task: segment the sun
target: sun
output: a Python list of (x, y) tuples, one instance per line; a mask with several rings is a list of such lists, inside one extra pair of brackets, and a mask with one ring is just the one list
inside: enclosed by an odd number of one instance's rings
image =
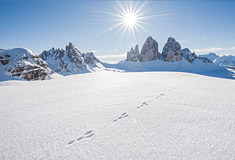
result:
[(137, 19), (136, 15), (132, 13), (127, 13), (129, 14), (125, 14), (123, 18), (123, 21), (125, 24), (126, 25), (129, 27), (134, 27), (132, 26), (136, 25), (137, 21)]
[(137, 31), (138, 33), (140, 28), (146, 30), (142, 25), (146, 19), (147, 18), (142, 10), (146, 4), (147, 1), (146, 1), (139, 5), (137, 2), (135, 4), (134, 2), (130, 0), (131, 1), (117, 1), (118, 6), (115, 10), (118, 12), (116, 14), (112, 14), (114, 17), (115, 15), (115, 20), (117, 23), (111, 28), (119, 28), (117, 33), (120, 33), (118, 32), (123, 31), (122, 37), (128, 31), (135, 39), (136, 33)]
[(122, 32), (121, 40), (126, 33), (131, 33), (127, 35), (129, 35), (136, 40), (136, 33), (141, 33), (141, 31), (143, 31), (149, 34), (151, 33), (146, 29), (146, 21), (152, 20), (156, 20), (156, 17), (166, 16), (168, 14), (150, 14), (154, 12), (152, 12), (152, 8), (155, 8), (155, 6), (147, 7), (147, 1), (142, 1), (124, 0), (120, 0), (116, 1), (117, 5), (113, 5), (113, 7), (112, 12), (100, 12), (112, 17), (111, 18), (114, 23), (113, 25), (112, 25), (106, 30), (98, 34), (102, 34), (108, 31), (117, 30), (116, 34), (114, 34), (114, 38), (118, 33)]

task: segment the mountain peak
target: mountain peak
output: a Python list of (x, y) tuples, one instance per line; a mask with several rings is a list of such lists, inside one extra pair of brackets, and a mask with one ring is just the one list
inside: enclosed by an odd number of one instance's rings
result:
[(174, 39), (176, 38), (170, 37), (167, 39), (167, 43), (164, 46), (162, 52), (163, 57), (166, 61), (170, 62), (179, 61), (181, 60), (181, 45)]
[(148, 36), (146, 40), (147, 41), (153, 41), (154, 39), (153, 40), (152, 36)]
[(150, 36), (146, 39), (146, 40), (141, 50), (140, 56), (140, 60), (141, 62), (150, 61), (158, 58), (159, 57), (158, 46), (158, 42), (155, 40)]
[(66, 45), (66, 51), (71, 50), (69, 49), (74, 49), (75, 47), (75, 45), (71, 42), (70, 41), (68, 45)]
[(92, 52), (87, 52), (86, 54), (82, 54), (75, 46), (73, 43), (69, 42), (69, 44), (65, 47), (66, 49), (65, 50), (55, 49), (47, 51), (45, 51), (39, 56), (44, 60), (45, 60), (52, 69), (56, 72), (63, 75), (74, 74), (83, 72), (91, 72), (92, 68), (97, 67), (96, 64), (100, 62), (94, 55)]
[(176, 42), (175, 38), (171, 37), (169, 37), (167, 41), (167, 42), (171, 42), (172, 43)]

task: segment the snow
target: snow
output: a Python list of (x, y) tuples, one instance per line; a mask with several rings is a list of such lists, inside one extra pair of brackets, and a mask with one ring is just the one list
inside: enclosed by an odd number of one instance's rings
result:
[[(0, 142), (0, 159), (107, 159), (196, 159), (234, 159), (235, 155), (235, 86), (235, 81), (231, 79), (218, 78), (183, 72), (122, 72), (101, 71), (95, 73), (79, 74), (43, 81), (10, 81), (0, 82)], [(143, 66), (148, 65), (143, 62)]]
[(103, 63), (103, 66), (107, 68), (114, 68), (122, 70), (129, 72), (137, 72), (156, 71), (167, 71), (184, 72), (193, 73), (210, 76), (223, 78), (227, 78), (234, 79), (234, 74), (223, 67), (220, 66), (212, 63), (204, 63), (200, 60), (199, 59), (195, 60), (192, 64), (183, 58), (181, 61), (175, 62), (167, 62), (159, 60), (155, 60), (146, 62), (140, 62), (120, 61), (119, 63), (115, 64), (111, 64)]

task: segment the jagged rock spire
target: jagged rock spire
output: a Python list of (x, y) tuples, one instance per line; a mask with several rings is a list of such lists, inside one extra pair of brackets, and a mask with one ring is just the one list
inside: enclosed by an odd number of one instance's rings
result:
[(58, 73), (63, 75), (74, 74), (82, 72), (89, 72), (91, 71), (93, 67), (97, 67), (96, 64), (100, 62), (94, 55), (91, 51), (86, 54), (81, 53), (70, 41), (68, 45), (66, 45), (65, 50), (61, 49), (55, 49), (53, 48), (48, 51), (43, 51), (43, 53), (39, 56), (44, 60), (45, 60), (54, 71)]
[(160, 55), (158, 51), (158, 42), (155, 40), (150, 36), (146, 39), (146, 40), (141, 50), (141, 52), (139, 58), (140, 62), (150, 61), (156, 59), (160, 58)]
[(127, 61), (131, 61), (135, 62), (138, 61), (139, 55), (139, 48), (138, 43), (133, 50), (132, 46), (131, 49), (128, 53), (127, 51)]
[(163, 59), (169, 62), (180, 61), (182, 59), (181, 54), (181, 47), (179, 43), (172, 37), (169, 37), (167, 41), (167, 42), (163, 48), (162, 55)]

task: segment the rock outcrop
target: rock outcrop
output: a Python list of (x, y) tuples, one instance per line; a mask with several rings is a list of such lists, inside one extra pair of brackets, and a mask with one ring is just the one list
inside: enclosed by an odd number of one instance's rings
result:
[(181, 52), (181, 46), (174, 38), (170, 37), (169, 37), (166, 44), (164, 46), (162, 51), (162, 55), (163, 59), (169, 62), (181, 61), (180, 60), (182, 59)]
[[(191, 63), (195, 61), (197, 58), (197, 60), (201, 60), (204, 63), (213, 63), (211, 60), (205, 57), (196, 55), (195, 52), (191, 52), (188, 48), (185, 48), (181, 50), (181, 46), (173, 37), (169, 37), (166, 44), (165, 44), (161, 53), (158, 52), (158, 45), (157, 41), (152, 38), (153, 37), (148, 37), (142, 48), (141, 52), (139, 55), (138, 49), (138, 45), (136, 45), (135, 49), (131, 48), (132, 49), (128, 52), (127, 53), (127, 57), (126, 61), (138, 62), (137, 61), (143, 62), (155, 60), (161, 60), (169, 62), (174, 62), (183, 60), (182, 59), (182, 57), (186, 60)], [(215, 56), (213, 55), (209, 55), (213, 57)]]
[[(65, 48), (65, 50), (61, 49), (55, 49), (53, 48), (48, 51), (43, 51), (40, 55), (41, 58), (46, 61), (51, 68), (56, 72), (63, 75), (75, 74), (78, 73), (91, 72), (93, 67), (98, 67), (96, 64), (101, 62), (94, 56), (95, 55), (91, 52), (87, 52), (86, 54), (82, 53), (70, 42)], [(100, 63), (99, 66), (101, 65)]]
[(30, 50), (29, 49), (21, 48), (15, 48), (13, 49), (9, 49), (1, 51), (0, 52), (0, 66), (1, 72), (8, 74), (8, 75), (14, 77), (18, 77), (27, 80), (43, 80), (50, 77), (54, 72), (49, 68), (48, 64), (44, 61), (37, 55)]
[(139, 47), (137, 44), (133, 50), (132, 46), (131, 49), (128, 53), (127, 51), (127, 59), (125, 60), (129, 61), (136, 62), (139, 60)]
[(182, 49), (181, 53), (183, 58), (187, 60), (187, 61), (191, 63), (195, 61), (196, 59), (199, 60), (200, 60), (205, 63), (214, 63), (212, 61), (205, 57), (201, 57), (196, 55), (195, 52), (191, 52), (188, 48), (183, 48), (185, 49)]
[(160, 53), (158, 51), (158, 42), (155, 40), (150, 36), (151, 37), (148, 37), (143, 46), (141, 50), (141, 52), (139, 56), (139, 61), (142, 62), (151, 61), (157, 59), (161, 58), (160, 57)]
[(95, 56), (93, 52), (86, 52), (88, 53), (84, 54), (84, 59), (86, 64), (90, 65), (94, 65), (94, 67), (97, 63), (101, 63), (100, 62)]

